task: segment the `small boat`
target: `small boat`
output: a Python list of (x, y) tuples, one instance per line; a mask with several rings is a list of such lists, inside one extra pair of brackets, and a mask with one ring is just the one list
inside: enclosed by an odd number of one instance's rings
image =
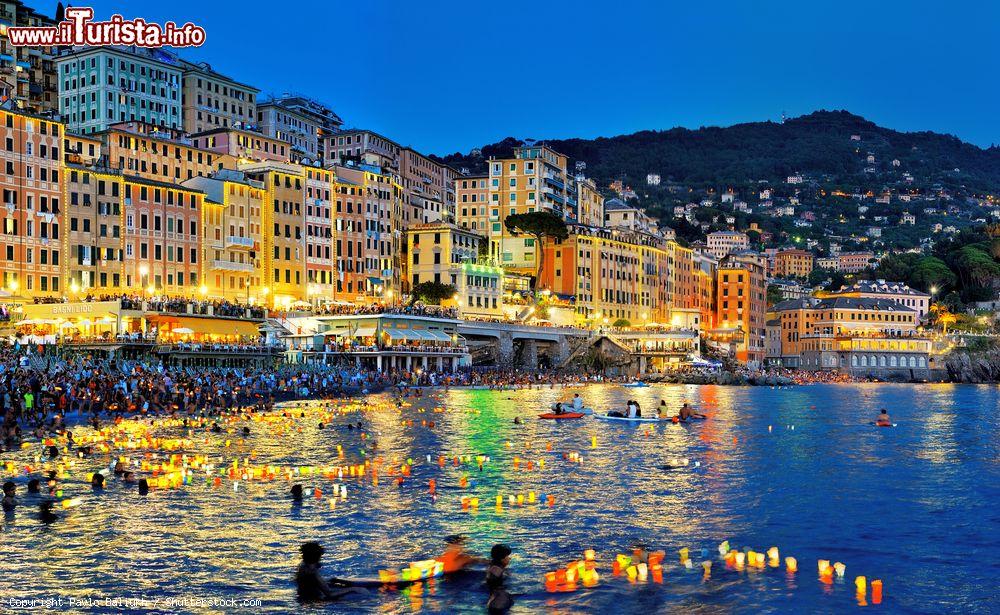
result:
[(540, 414), (537, 416), (541, 419), (549, 419), (553, 420), (568, 419), (579, 419), (585, 416), (583, 413), (571, 412), (566, 412), (559, 414), (552, 412), (548, 413)]
[(644, 388), (650, 385), (646, 383), (641, 381), (634, 381), (636, 382), (625, 383), (621, 384), (622, 387), (635, 388)]

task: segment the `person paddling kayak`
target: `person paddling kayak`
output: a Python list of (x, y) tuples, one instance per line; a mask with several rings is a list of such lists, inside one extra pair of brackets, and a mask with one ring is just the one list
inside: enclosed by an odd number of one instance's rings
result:
[(875, 422), (876, 426), (892, 426), (891, 420), (885, 408), (882, 408)]
[(690, 405), (686, 401), (680, 409), (679, 413), (677, 418), (681, 421), (686, 421), (692, 418), (696, 418), (703, 419), (708, 417), (701, 413), (694, 412)]

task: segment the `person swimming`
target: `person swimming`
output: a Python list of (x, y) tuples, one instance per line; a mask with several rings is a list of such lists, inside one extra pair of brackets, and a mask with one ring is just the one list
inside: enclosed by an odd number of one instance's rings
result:
[(303, 489), (301, 484), (294, 484), (291, 488), (290, 492), (293, 502), (297, 503), (301, 503), (303, 500)]
[(513, 599), (503, 586), (508, 575), (508, 568), (512, 553), (510, 547), (504, 544), (495, 544), (491, 550), (490, 563), (486, 573), (486, 584), (490, 594), (487, 603), (487, 610), (491, 615), (505, 613), (513, 606)]
[(149, 487), (147, 479), (143, 478), (138, 481), (138, 493), (143, 496), (148, 495)]
[(16, 490), (16, 485), (11, 481), (6, 481), (3, 485), (2, 489), (3, 493), (3, 497), (0, 501), (3, 511), (7, 512), (11, 512), (17, 507)]
[(104, 488), (104, 484), (105, 480), (103, 475), (99, 473), (94, 473), (91, 480), (91, 485), (95, 490)]
[(36, 494), (40, 493), (40, 482), (38, 478), (33, 478), (28, 482), (27, 489), (29, 494)]
[(51, 511), (55, 503), (49, 499), (40, 503), (39, 508), (39, 519), (44, 523), (51, 523), (57, 520), (59, 517)]
[(465, 545), (467, 542), (467, 537), (463, 535), (453, 535), (446, 538), (446, 546), (444, 552), (436, 559), (443, 564), (443, 573), (446, 574), (457, 572), (475, 564), (488, 564), (490, 560), (469, 554), (465, 549)]
[(317, 542), (311, 541), (303, 544), (300, 548), (302, 559), (295, 576), (298, 598), (300, 602), (315, 602), (336, 600), (353, 593), (367, 593), (362, 588), (331, 588), (327, 581), (322, 578), (319, 572), (322, 565), (321, 558), (325, 551), (323, 547)]

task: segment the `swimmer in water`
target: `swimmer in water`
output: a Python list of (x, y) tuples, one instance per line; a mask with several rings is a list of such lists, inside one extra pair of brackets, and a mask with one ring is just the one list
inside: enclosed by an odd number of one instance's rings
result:
[(92, 487), (96, 490), (104, 488), (104, 482), (105, 480), (103, 475), (99, 473), (95, 473), (92, 478), (91, 483)]
[(149, 487), (147, 479), (144, 478), (139, 480), (138, 485), (138, 489), (139, 495), (143, 496), (148, 495)]
[(443, 553), (436, 559), (443, 564), (443, 573), (447, 574), (459, 571), (475, 564), (488, 564), (489, 560), (469, 554), (465, 549), (465, 545), (467, 541), (467, 537), (463, 535), (453, 535), (446, 538), (446, 547)]
[(490, 564), (486, 574), (486, 583), (490, 593), (487, 605), (488, 614), (499, 614), (506, 613), (513, 604), (513, 599), (503, 586), (508, 574), (508, 568), (511, 558), (512, 551), (506, 544), (496, 544), (491, 550)]
[(518, 425), (523, 423), (520, 417), (518, 416), (516, 417), (515, 417), (513, 422)]
[(27, 489), (29, 494), (36, 494), (40, 493), (40, 481), (36, 478), (32, 478), (28, 483)]
[(11, 481), (6, 481), (3, 485), (2, 489), (3, 493), (3, 497), (0, 503), (4, 512), (11, 512), (15, 509), (17, 504), (15, 483)]
[(39, 519), (44, 523), (51, 523), (60, 518), (52, 512), (54, 502), (50, 500), (47, 500), (40, 503), (39, 508)]
[(360, 588), (331, 588), (327, 581), (322, 578), (319, 572), (322, 565), (320, 561), (325, 551), (318, 542), (306, 542), (300, 548), (303, 560), (297, 570), (295, 577), (299, 601), (306, 602), (330, 601), (339, 599), (353, 593), (368, 593)]
[(291, 491), (290, 491), (293, 502), (297, 503), (301, 503), (303, 500), (303, 489), (301, 484), (296, 484), (292, 486)]

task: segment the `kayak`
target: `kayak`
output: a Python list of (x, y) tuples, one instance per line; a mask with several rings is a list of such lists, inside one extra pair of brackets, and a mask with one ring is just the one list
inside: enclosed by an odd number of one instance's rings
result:
[(561, 414), (551, 413), (540, 414), (537, 416), (541, 419), (550, 419), (554, 420), (567, 419), (579, 419), (585, 417), (584, 413), (566, 412)]
[(684, 424), (692, 421), (699, 420), (705, 420), (708, 418), (705, 416), (696, 416), (692, 415), (692, 416), (685, 420), (681, 420), (679, 416), (674, 416), (669, 419), (675, 424)]
[[(571, 406), (564, 406), (564, 413), (579, 414), (587, 415), (594, 414), (594, 409), (587, 407), (580, 408), (579, 410), (575, 409)], [(551, 408), (547, 407), (540, 408), (544, 410), (546, 415), (550, 414), (554, 414), (554, 412)]]
[(637, 381), (629, 383), (624, 383), (620, 386), (631, 388), (640, 388), (649, 386), (646, 382)]
[(897, 425), (898, 424), (881, 421), (878, 421), (870, 423), (878, 427), (896, 427)]
[(594, 415), (594, 418), (607, 421), (630, 422), (660, 422), (661, 420), (666, 421), (667, 419), (652, 418), (644, 417), (635, 418), (610, 416), (604, 415)]

